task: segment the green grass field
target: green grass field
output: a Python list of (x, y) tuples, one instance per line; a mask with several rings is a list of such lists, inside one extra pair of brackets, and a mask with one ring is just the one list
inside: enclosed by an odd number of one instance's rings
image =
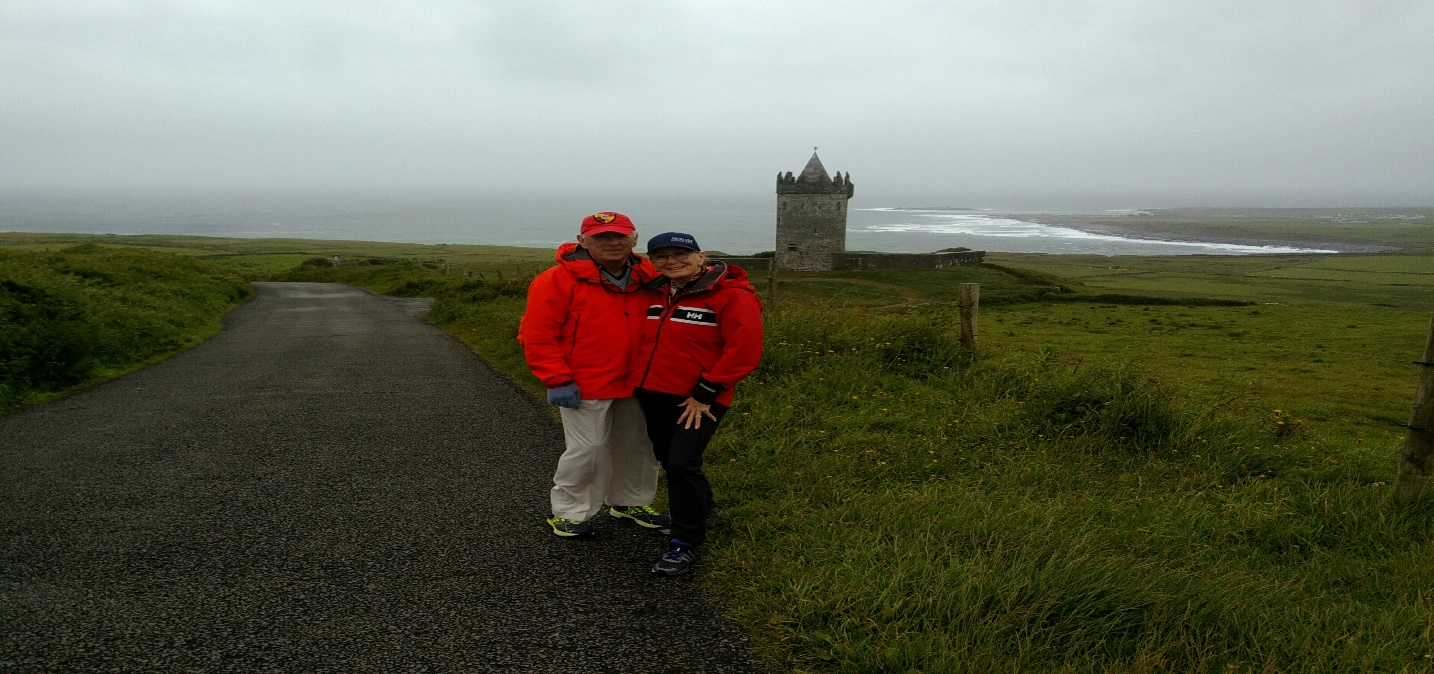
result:
[[(1434, 671), (1434, 556), (1430, 556), (1434, 498), (1400, 510), (1388, 501), (1399, 447), (1434, 298), (1426, 282), (1434, 254), (1413, 252), (1328, 256), (1118, 258), (1000, 254), (981, 267), (905, 272), (785, 273), (768, 324), (764, 364), (746, 383), (708, 455), (709, 474), (729, 514), (719, 521), (703, 562), (705, 580), (778, 671), (1055, 672)], [(172, 240), (142, 240), (150, 255), (174, 253), (254, 278), (341, 281), (392, 294), (435, 297), (430, 319), (534, 391), (514, 338), (527, 277), (551, 261), (551, 251), (339, 242)], [(956, 346), (956, 287), (965, 281), (982, 283), (981, 346), (973, 355)], [(70, 239), (27, 243), (24, 247), (73, 246)], [(345, 256), (337, 268), (319, 258)]]
[(1434, 251), (1340, 255), (1211, 257), (1203, 256), (1161, 257), (1111, 257), (1078, 255), (991, 254), (987, 260), (1001, 265), (1036, 270), (1064, 278), (1089, 292), (1130, 293), (1178, 298), (1203, 297), (1240, 300), (1264, 303), (1376, 306), (1429, 310), (1432, 273), (1434, 269)]
[(442, 261), (516, 275), (520, 273), (532, 277), (534, 266), (545, 267), (552, 261), (552, 251), (499, 246), (445, 245), (297, 239), (241, 239), (171, 235), (112, 235), (0, 233), (0, 250), (34, 250), (53, 251), (80, 244), (89, 244), (103, 247), (142, 248), (149, 251), (196, 257), (225, 266), (254, 280), (261, 280), (293, 270), (305, 260), (315, 257), (387, 258), (429, 261), (438, 264)]
[(240, 274), (193, 257), (181, 257), (144, 248), (67, 244), (49, 249), (0, 247), (0, 374), (0, 412), (47, 399), (71, 389), (107, 379), (197, 344), (220, 329), (220, 316), (251, 293)]
[[(766, 361), (747, 384), (711, 452), (710, 473), (730, 512), (711, 547), (706, 578), (777, 668), (794, 671), (1423, 671), (1429, 661), (1429, 505), (1398, 512), (1387, 503), (1397, 449), (1428, 319), (1426, 298), (1378, 272), (1418, 273), (1427, 256), (1055, 260), (1048, 256), (995, 256), (997, 266), (909, 272), (785, 274), (769, 327)], [(527, 376), (512, 335), (523, 303), (512, 292), (490, 301), (460, 302), (452, 291), (468, 271), (428, 266), (402, 272), (312, 268), (294, 278), (338, 278), (391, 291), (429, 290), (439, 298), (433, 317), (521, 381)], [(957, 286), (962, 282), (983, 283), (983, 348), (974, 358), (955, 347)], [(1345, 271), (1338, 281), (1270, 275), (1269, 271), (1308, 268)]]
[(1131, 215), (1095, 216), (1033, 216), (1032, 220), (1090, 228), (1102, 228), (1117, 233), (1149, 238), (1235, 242), (1259, 245), (1275, 244), (1348, 250), (1352, 247), (1410, 249), (1434, 247), (1434, 208), (1357, 208), (1335, 209), (1259, 208), (1183, 208), (1151, 210)]

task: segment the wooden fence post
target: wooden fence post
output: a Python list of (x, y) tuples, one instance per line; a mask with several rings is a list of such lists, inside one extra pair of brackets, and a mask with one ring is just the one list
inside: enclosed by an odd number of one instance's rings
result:
[(1431, 316), (1430, 329), (1422, 359), (1418, 363), (1421, 369), (1410, 419), (1407, 429), (1394, 494), (1396, 501), (1402, 504), (1411, 503), (1420, 497), (1434, 471), (1434, 316)]
[(766, 309), (775, 309), (777, 297), (778, 267), (777, 257), (774, 255), (769, 260), (769, 264), (767, 272), (767, 296)]
[(961, 283), (959, 287), (960, 335), (960, 342), (965, 348), (973, 350), (977, 347), (977, 330), (979, 306), (979, 297), (980, 283)]

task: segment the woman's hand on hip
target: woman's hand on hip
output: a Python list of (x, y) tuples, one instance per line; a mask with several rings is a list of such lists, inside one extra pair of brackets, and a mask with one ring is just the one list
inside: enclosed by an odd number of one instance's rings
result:
[(717, 418), (711, 413), (711, 406), (697, 401), (690, 397), (677, 406), (684, 408), (676, 423), (688, 429), (700, 429), (701, 419), (704, 415), (715, 422)]

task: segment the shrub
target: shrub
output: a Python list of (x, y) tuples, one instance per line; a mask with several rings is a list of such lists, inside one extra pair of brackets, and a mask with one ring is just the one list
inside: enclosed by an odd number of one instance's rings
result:
[(231, 306), (249, 296), (248, 285), (230, 273), (191, 258), (84, 244), (55, 253), (0, 252), (0, 377), (0, 411), (95, 379), (120, 372), (193, 344), (219, 329), (219, 316)]

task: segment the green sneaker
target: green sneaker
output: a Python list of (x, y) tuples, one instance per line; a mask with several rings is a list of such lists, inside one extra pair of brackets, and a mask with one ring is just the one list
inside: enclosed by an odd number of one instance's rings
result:
[(546, 521), (550, 526), (554, 534), (561, 537), (574, 537), (591, 535), (593, 531), (591, 525), (580, 521), (556, 517), (552, 517)]
[(666, 533), (670, 526), (670, 518), (649, 506), (632, 506), (626, 507), (612, 506), (609, 512), (612, 517), (630, 519), (642, 528), (661, 530)]

